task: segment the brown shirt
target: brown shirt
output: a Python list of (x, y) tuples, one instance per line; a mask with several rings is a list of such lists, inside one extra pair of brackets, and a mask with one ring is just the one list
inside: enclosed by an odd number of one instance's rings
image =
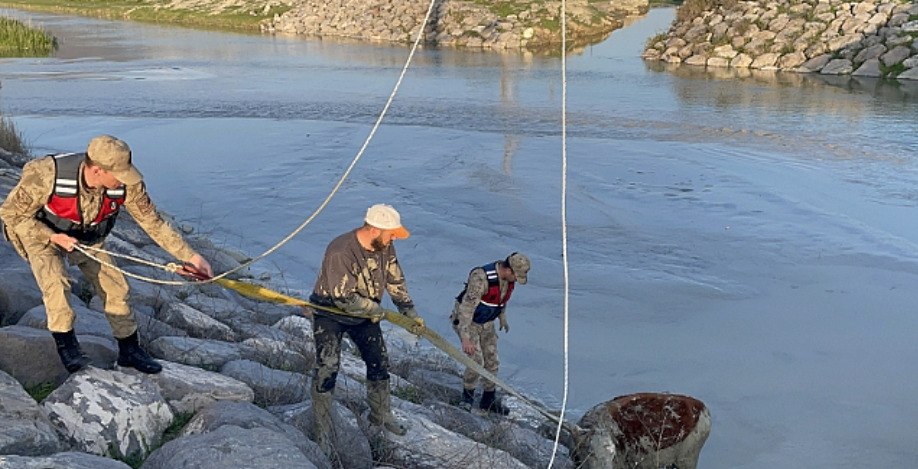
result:
[[(320, 305), (335, 306), (346, 311), (359, 312), (361, 302), (356, 300), (369, 300), (377, 304), (381, 302), (384, 291), (388, 291), (390, 297), (400, 312), (415, 307), (407, 291), (405, 278), (398, 262), (394, 246), (390, 244), (386, 249), (379, 251), (369, 251), (361, 245), (354, 230), (337, 237), (327, 247), (311, 300)], [(335, 319), (345, 322), (355, 323), (363, 320), (345, 321), (346, 317), (334, 315)], [(316, 314), (329, 315), (317, 309)]]
[[(0, 208), (0, 216), (10, 237), (29, 238), (45, 244), (50, 243), (50, 237), (56, 232), (35, 217), (51, 197), (55, 182), (55, 164), (51, 156), (31, 161), (24, 166), (22, 176), (18, 184), (13, 188)], [(126, 187), (126, 198), (123, 206), (141, 227), (157, 244), (174, 257), (182, 261), (188, 261), (195, 253), (175, 230), (160, 216), (145, 189), (145, 184), (140, 183)], [(83, 220), (93, 220), (98, 215), (102, 204), (104, 187), (89, 189), (80, 176), (79, 205)], [(83, 163), (80, 170), (81, 176), (85, 163)]]

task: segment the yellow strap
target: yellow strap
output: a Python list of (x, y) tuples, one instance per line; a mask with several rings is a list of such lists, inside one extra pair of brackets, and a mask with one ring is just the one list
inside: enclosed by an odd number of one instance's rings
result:
[(286, 304), (302, 306), (313, 306), (305, 301), (270, 290), (260, 286), (244, 282), (231, 280), (224, 278), (215, 279), (216, 283), (251, 298), (282, 304)]
[[(534, 409), (553, 422), (558, 423), (560, 418), (535, 404), (514, 390), (434, 331), (424, 326), (419, 326), (415, 320), (397, 312), (386, 309), (384, 319), (415, 334), (428, 340), (435, 346), (463, 364), (473, 369), (484, 378), (496, 384)], [(316, 305), (306, 301), (279, 293), (254, 284), (222, 278), (218, 278), (214, 282), (248, 297), (275, 303), (309, 307), (337, 314), (355, 317), (370, 318), (370, 315), (346, 312), (337, 308)]]

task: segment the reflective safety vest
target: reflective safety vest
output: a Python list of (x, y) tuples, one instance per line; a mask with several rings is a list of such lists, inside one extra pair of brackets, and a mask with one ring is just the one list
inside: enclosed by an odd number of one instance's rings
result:
[(85, 244), (93, 244), (105, 238), (113, 228), (119, 211), (125, 200), (126, 190), (124, 185), (114, 189), (106, 189), (103, 194), (103, 200), (98, 214), (90, 221), (84, 220), (80, 212), (79, 196), (80, 186), (80, 166), (86, 157), (86, 153), (67, 153), (53, 156), (55, 164), (55, 182), (51, 197), (35, 217), (58, 233), (64, 233), (75, 238)]
[[(482, 297), (473, 314), (473, 322), (480, 324), (484, 324), (497, 318), (503, 311), (505, 306), (511, 295), (516, 282), (509, 282), (507, 289), (506, 294), (502, 299), (500, 296), (500, 281), (497, 270), (497, 261), (481, 267), (486, 273), (488, 284), (488, 289)], [(467, 284), (466, 288), (455, 298), (461, 303), (467, 291)]]

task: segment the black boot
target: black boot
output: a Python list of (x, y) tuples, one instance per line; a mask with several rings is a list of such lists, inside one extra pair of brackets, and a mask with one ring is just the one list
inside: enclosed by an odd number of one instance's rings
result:
[(509, 415), (509, 409), (502, 404), (499, 399), (496, 398), (496, 391), (484, 391), (479, 406), (481, 409), (501, 415)]
[(117, 364), (123, 367), (132, 367), (144, 373), (151, 374), (159, 373), (162, 369), (162, 365), (157, 362), (145, 351), (139, 346), (137, 334), (136, 332), (126, 338), (118, 339), (119, 353)]
[(90, 358), (83, 353), (78, 342), (75, 332), (72, 330), (65, 333), (51, 332), (56, 344), (56, 348), (62, 363), (69, 373), (73, 373), (83, 368), (91, 363)]
[(474, 399), (475, 389), (463, 389), (461, 402), (459, 404), (459, 408), (467, 411), (471, 411), (472, 406)]

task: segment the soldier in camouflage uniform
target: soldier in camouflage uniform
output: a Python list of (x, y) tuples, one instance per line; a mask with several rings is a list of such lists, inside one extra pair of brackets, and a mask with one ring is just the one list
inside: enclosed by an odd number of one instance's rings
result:
[[(78, 243), (99, 248), (110, 231), (122, 205), (157, 244), (172, 255), (211, 275), (211, 267), (205, 259), (191, 249), (180, 236), (161, 218), (146, 191), (141, 175), (131, 163), (131, 152), (126, 143), (111, 136), (100, 136), (91, 140), (85, 153), (69, 153), (44, 157), (25, 164), (21, 178), (0, 208), (4, 236), (30, 265), (42, 294), (47, 316), (47, 325), (55, 340), (58, 353), (65, 368), (72, 374), (91, 362), (82, 351), (73, 329), (75, 314), (70, 305), (71, 288), (64, 261), (79, 268), (103, 303), (105, 313), (119, 346), (118, 365), (136, 368), (145, 373), (158, 373), (163, 368), (139, 346), (135, 316), (128, 303), (129, 286), (123, 275), (115, 269), (97, 262), (74, 248)], [(101, 261), (114, 265), (114, 261), (106, 253), (94, 253)]]
[(310, 302), (318, 305), (338, 308), (346, 312), (370, 315), (373, 319), (356, 318), (316, 309), (313, 318), (313, 329), (316, 348), (316, 363), (311, 390), (315, 420), (315, 440), (330, 458), (333, 450), (330, 433), (332, 428), (331, 411), (333, 395), (339, 366), (341, 342), (344, 333), (348, 334), (357, 346), (366, 365), (367, 397), (370, 408), (369, 421), (397, 435), (404, 435), (408, 429), (394, 419), (390, 411), (388, 357), (379, 322), (386, 313), (380, 305), (384, 292), (388, 291), (390, 297), (400, 313), (415, 319), (419, 327), (424, 324), (407, 292), (404, 275), (397, 259), (393, 240), (408, 238), (409, 232), (401, 225), (399, 213), (391, 206), (379, 204), (369, 208), (362, 227), (339, 236), (328, 245)]
[[(457, 297), (450, 320), (461, 341), (462, 350), (492, 374), (497, 376), (499, 365), (497, 342), (498, 337), (494, 325), (494, 320), (499, 319), (501, 331), (509, 332), (509, 325), (506, 319), (506, 304), (512, 293), (516, 283), (526, 284), (531, 261), (524, 255), (519, 253), (513, 253), (505, 259), (474, 268), (470, 273), (465, 288)], [(478, 407), (502, 415), (507, 415), (509, 411), (496, 396), (495, 384), (488, 380), (482, 380), (483, 393)], [(480, 376), (473, 368), (467, 367), (463, 377), (463, 393), (460, 407), (466, 410), (471, 410), (475, 392)]]

